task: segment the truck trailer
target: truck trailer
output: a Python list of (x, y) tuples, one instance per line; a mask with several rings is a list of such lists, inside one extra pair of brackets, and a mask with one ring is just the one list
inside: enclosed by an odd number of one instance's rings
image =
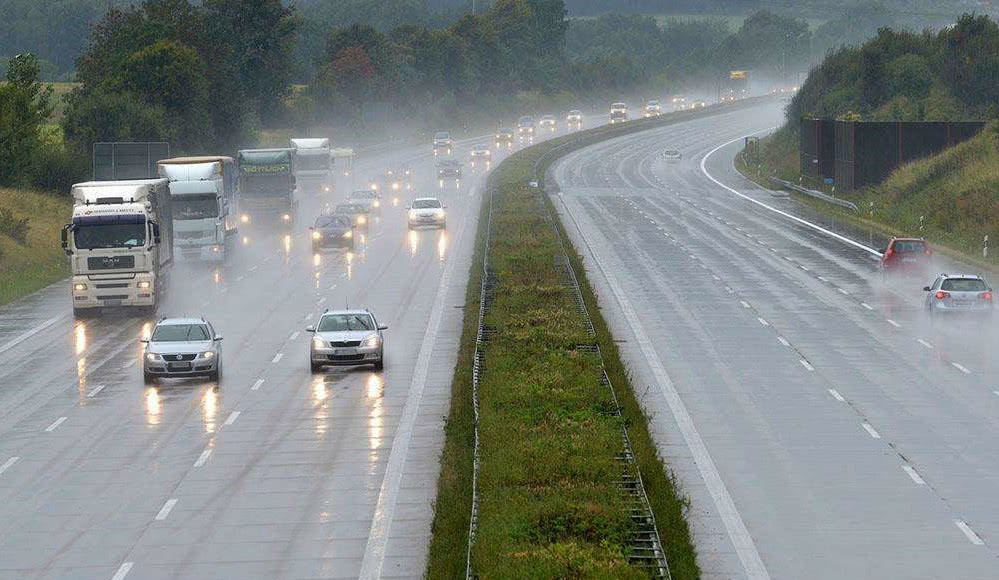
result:
[(153, 312), (166, 288), (166, 275), (173, 256), (172, 249), (173, 239), (171, 197), (166, 179), (119, 181), (93, 181), (74, 185), (71, 190), (73, 201), (72, 221), (62, 229), (62, 247), (70, 259), (72, 277), (71, 288), (74, 314), (81, 315), (99, 308), (133, 306)]
[(173, 209), (172, 214), (176, 248), (185, 255), (198, 255), (202, 258), (224, 260), (227, 252), (227, 241), (237, 230), (238, 209), (235, 188), (235, 166), (232, 158), (224, 156), (186, 157), (159, 160), (157, 169), (159, 176), (168, 179)]
[(280, 149), (250, 149), (237, 151), (238, 188), (242, 208), (251, 215), (271, 218), (285, 225), (291, 225), (294, 221), (298, 203), (296, 196), (296, 181), (294, 171), (295, 150), (288, 148)]

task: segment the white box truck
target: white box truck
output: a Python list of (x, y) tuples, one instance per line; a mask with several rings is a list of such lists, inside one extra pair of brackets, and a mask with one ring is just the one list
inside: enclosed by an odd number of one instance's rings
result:
[(291, 138), (290, 145), (295, 151), (295, 170), (296, 183), (300, 192), (329, 193), (333, 191), (335, 186), (334, 165), (334, 158), (329, 138)]
[(223, 156), (207, 157), (184, 157), (160, 160), (157, 167), (158, 175), (169, 180), (169, 188), (172, 199), (172, 214), (175, 246), (182, 254), (209, 259), (225, 260), (229, 237), (237, 231), (236, 217), (238, 213), (235, 185), (235, 165), (232, 158)]
[(62, 247), (70, 258), (72, 278), (71, 282), (73, 310), (78, 315), (104, 307), (137, 306), (153, 312), (165, 290), (167, 267), (171, 263), (173, 238), (170, 195), (166, 179), (95, 181), (77, 184), (72, 187), (73, 209), (71, 222), (62, 229)]

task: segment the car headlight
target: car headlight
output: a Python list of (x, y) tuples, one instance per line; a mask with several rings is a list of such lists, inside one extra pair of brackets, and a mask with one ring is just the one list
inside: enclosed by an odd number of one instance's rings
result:
[(320, 337), (317, 336), (312, 338), (312, 347), (319, 349), (326, 348), (326, 342)]
[[(373, 203), (373, 207), (378, 208), (380, 207), (380, 202), (379, 200), (375, 200)], [(393, 189), (398, 189), (398, 186), (397, 186)]]
[(243, 223), (248, 223), (250, 220), (249, 215), (245, 214), (242, 214), (240, 217), (240, 221)]
[(137, 288), (140, 289), (147, 289), (151, 287), (151, 282), (149, 281), (139, 281), (137, 284)]
[(363, 342), (363, 347), (379, 347), (381, 340), (378, 335), (373, 335), (366, 338)]
[(213, 351), (205, 351), (200, 354), (199, 357), (200, 358), (205, 360), (209, 360), (214, 358), (215, 354)]
[(321, 239), (322, 238), (322, 234), (318, 231), (313, 231), (312, 234), (312, 239), (317, 240)]
[(372, 183), (370, 186), (371, 189), (377, 191), (379, 188), (377, 183)]
[(358, 216), (357, 221), (358, 224), (365, 224), (367, 223), (367, 219), (366, 217), (362, 215), (363, 216)]
[(395, 182), (392, 185), (392, 189), (394, 190), (398, 190), (399, 188), (399, 183)]
[(160, 355), (155, 353), (146, 353), (146, 360), (150, 362), (155, 362), (159, 360), (160, 360)]
[(347, 231), (343, 234), (343, 238), (348, 239), (352, 238), (353, 236), (353, 232), (351, 231)]
[(87, 284), (83, 283), (78, 283), (73, 286), (74, 291), (84, 291), (88, 288)]
[(285, 221), (289, 221), (290, 219), (290, 215), (286, 213), (287, 214), (283, 214), (282, 219)]

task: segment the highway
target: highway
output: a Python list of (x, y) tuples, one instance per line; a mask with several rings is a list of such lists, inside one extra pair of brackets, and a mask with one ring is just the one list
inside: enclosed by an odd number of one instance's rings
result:
[[(300, 578), (415, 577), (424, 571), (443, 430), (458, 342), (483, 172), (467, 168), (469, 142), (460, 143), (455, 155), (467, 164), (460, 188), (449, 182), (441, 195), (428, 145), (384, 151), (356, 160), (354, 176), (357, 183), (402, 162), (416, 169), (414, 191), (385, 197), (383, 210), (352, 254), (342, 250), (311, 251), (307, 229), (324, 202), (341, 200), (352, 187), (349, 179), (341, 178), (340, 191), (325, 198), (302, 193), (298, 222), (287, 234), (257, 220), (242, 227), (226, 265), (180, 260), (172, 268), (168, 294), (158, 316), (205, 315), (223, 335), (223, 375), (218, 385), (201, 379), (165, 380), (143, 387), (140, 337), (150, 329), (150, 319), (120, 312), (74, 321), (67, 281), (0, 309), (0, 569), (0, 578)], [(330, 369), (312, 376), (308, 367), (309, 326), (324, 309), (348, 306), (370, 308), (386, 325), (386, 370)], [(448, 208), (448, 230), (407, 231), (404, 207), (408, 198), (440, 194)]]
[[(658, 445), (691, 501), (690, 519), (705, 578), (995, 578), (999, 569), (999, 505), (994, 499), (999, 480), (999, 331), (984, 321), (941, 321), (931, 326), (922, 314), (923, 287), (932, 280), (880, 281), (876, 253), (885, 240), (823, 220), (797, 202), (760, 191), (736, 173), (731, 163), (744, 135), (764, 134), (780, 123), (782, 112), (772, 103), (740, 112), (729, 112), (602, 142), (567, 155), (550, 170), (547, 179), (566, 227), (580, 252), (648, 413)], [(682, 162), (665, 162), (659, 154), (670, 147), (683, 151)], [(971, 268), (940, 258), (937, 268), (952, 272)]]

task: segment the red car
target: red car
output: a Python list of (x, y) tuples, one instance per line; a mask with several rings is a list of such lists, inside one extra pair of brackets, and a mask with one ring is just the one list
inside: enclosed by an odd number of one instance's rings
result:
[(881, 261), (881, 267), (883, 276), (898, 274), (925, 276), (931, 266), (932, 251), (926, 241), (920, 238), (893, 238), (889, 243), (883, 254)]

